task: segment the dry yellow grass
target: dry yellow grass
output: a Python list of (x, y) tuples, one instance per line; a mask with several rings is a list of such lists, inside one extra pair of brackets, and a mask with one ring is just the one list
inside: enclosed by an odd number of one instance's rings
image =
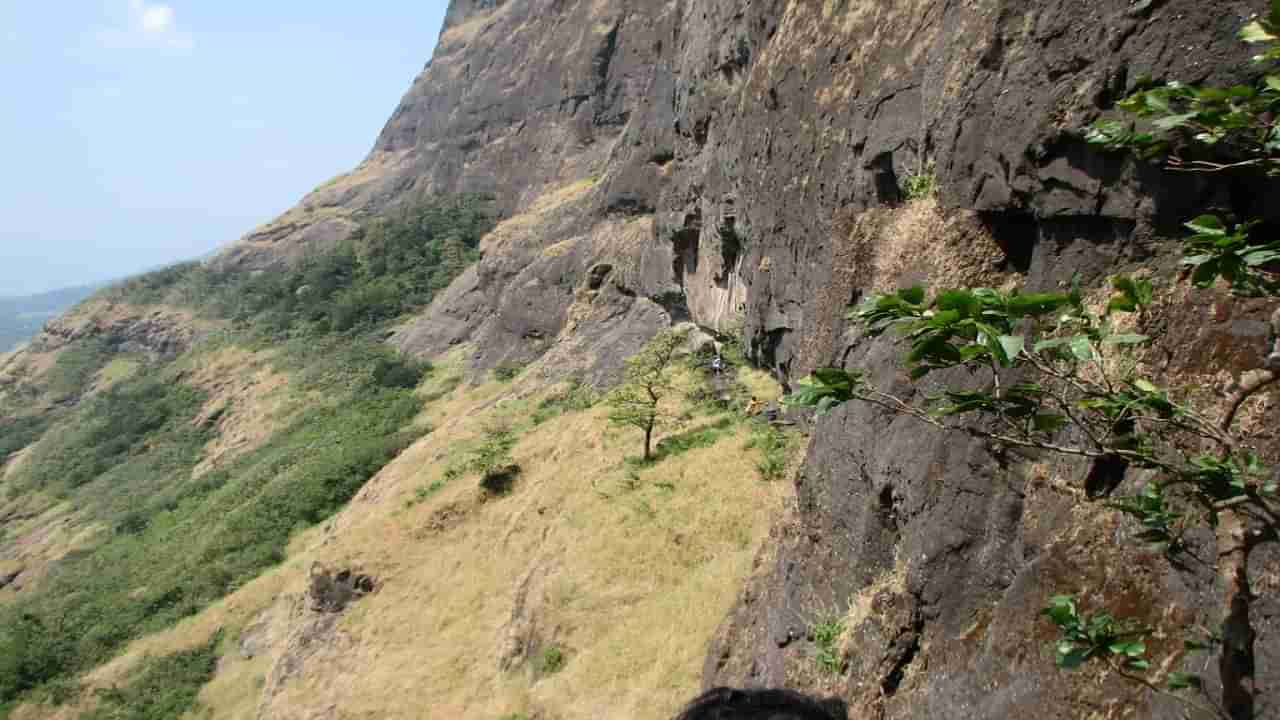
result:
[[(502, 411), (497, 407), (421, 442), (378, 478), (379, 492), (350, 508), (357, 517), (335, 535), (324, 556), (328, 566), (355, 565), (384, 579), (380, 592), (360, 602), (342, 622), (330, 645), (308, 659), (315, 666), (281, 685), (268, 713), (271, 717), (302, 717), (316, 709), (339, 703), (351, 717), (487, 717), (538, 709), (560, 718), (667, 718), (697, 690), (705, 644), (731, 604), (785, 489), (756, 481), (752, 454), (741, 452), (745, 432), (641, 472), (638, 489), (625, 490), (620, 458), (634, 447), (634, 437), (610, 438), (600, 410), (555, 419), (525, 436), (513, 452), (525, 471), (511, 497), (482, 503), (472, 477), (456, 480), (426, 502), (403, 509), (414, 488), (439, 478), (450, 446)], [(526, 668), (503, 673), (499, 662), (513, 647), (512, 634), (531, 633), (534, 655), (539, 641), (565, 647), (570, 661), (561, 673), (538, 681)], [(441, 509), (455, 512), (456, 524), (436, 530)]]
[(216, 422), (217, 435), (207, 444), (203, 461), (194, 468), (193, 477), (199, 477), (211, 470), (259, 447), (287, 422), (291, 411), (297, 407), (288, 391), (288, 376), (270, 367), (271, 352), (251, 352), (241, 348), (229, 347), (200, 357), (199, 365), (189, 379), (190, 383), (207, 391), (210, 395), (193, 422), (198, 425)]
[[(422, 418), (436, 428), (375, 477), (337, 518), (295, 537), (286, 563), (175, 629), (134, 642), (124, 654), (87, 677), (90, 688), (120, 683), (146, 654), (165, 654), (199, 645), (220, 627), (230, 631), (217, 676), (202, 690), (200, 718), (303, 718), (336, 706), (340, 717), (417, 718), (500, 717), (513, 712), (541, 712), (554, 718), (666, 718), (698, 691), (706, 643), (731, 606), (790, 487), (786, 483), (762, 483), (756, 478), (756, 452), (744, 452), (745, 427), (710, 448), (693, 450), (640, 471), (633, 487), (622, 458), (637, 451), (637, 437), (608, 429), (603, 408), (562, 415), (531, 429), (527, 415), (544, 393), (493, 382), (446, 392), (466, 347), (442, 360), (421, 393), (433, 397)], [(524, 470), (510, 496), (486, 499), (473, 476), (457, 478), (421, 502), (409, 502), (494, 421), (514, 424), (523, 432), (512, 454)], [(378, 591), (352, 605), (330, 629), (314, 630), (315, 617), (297, 605), (312, 563), (357, 568), (378, 578)], [(551, 643), (563, 648), (569, 661), (560, 673), (536, 678), (532, 658)], [(87, 705), (60, 709), (24, 707), (15, 719), (72, 718)], [(238, 638), (246, 626), (270, 649), (250, 658), (240, 654)], [(777, 395), (764, 374), (747, 378), (762, 398)]]
[[(24, 518), (14, 521), (6, 528), (0, 548), (0, 574), (21, 570), (21, 584), (24, 589), (33, 588), (41, 582), (53, 563), (75, 550), (89, 546), (104, 528), (96, 523), (87, 523), (83, 514), (78, 512), (69, 502), (60, 502), (40, 492), (27, 494), (14, 500), (0, 502), (0, 515)], [(0, 590), (0, 604), (14, 599), (17, 595), (13, 587)]]
[(593, 177), (565, 184), (557, 188), (550, 189), (538, 196), (526, 210), (498, 224), (496, 228), (482, 239), (482, 251), (489, 252), (511, 243), (536, 240), (538, 234), (529, 232), (534, 228), (547, 221), (549, 216), (555, 211), (583, 197), (596, 186), (597, 182)]

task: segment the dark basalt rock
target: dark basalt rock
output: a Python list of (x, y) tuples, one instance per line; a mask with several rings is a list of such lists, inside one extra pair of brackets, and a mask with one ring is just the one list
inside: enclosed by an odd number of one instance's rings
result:
[(342, 613), (350, 603), (376, 590), (376, 582), (373, 577), (346, 569), (334, 572), (317, 564), (311, 570), (306, 598), (308, 610), (319, 613)]

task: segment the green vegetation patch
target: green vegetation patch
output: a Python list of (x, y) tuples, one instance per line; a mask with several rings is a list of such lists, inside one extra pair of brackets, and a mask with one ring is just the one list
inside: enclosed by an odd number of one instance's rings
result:
[[(178, 359), (136, 375), (122, 374), (111, 388), (54, 416), (0, 419), (0, 450), (16, 450), (42, 437), (10, 483), (10, 493), (38, 491), (66, 500), (83, 521), (105, 528), (92, 546), (74, 551), (53, 566), (43, 582), (0, 610), (0, 718), (19, 701), (60, 696), (79, 674), (111, 658), (133, 640), (195, 614), (283, 560), (291, 536), (332, 516), (376, 473), (426, 431), (413, 423), (423, 408), (415, 392), (432, 367), (399, 355), (381, 341), (390, 322), (426, 303), (475, 257), (479, 238), (491, 225), (483, 198), (443, 200), (370, 225), (331, 252), (317, 255), (293, 269), (256, 274), (220, 273), (190, 262), (127, 281), (106, 292), (117, 301), (182, 305), (231, 327)], [(205, 355), (227, 346), (271, 349), (276, 369), (290, 376), (295, 402), (288, 424), (259, 446), (196, 478), (191, 477), (215, 431), (216, 422), (195, 422), (208, 396), (183, 381)], [(150, 661), (128, 687), (107, 692), (93, 718), (171, 718), (189, 710), (211, 670), (212, 646), (202, 651)], [(98, 341), (85, 341), (63, 353), (51, 377), (51, 388), (66, 398), (78, 397), (110, 359), (110, 351)]]
[(843, 672), (845, 664), (839, 650), (839, 640), (845, 629), (843, 619), (837, 618), (832, 618), (816, 624), (810, 631), (817, 649), (815, 660), (818, 666), (825, 672), (832, 674), (838, 674)]
[(138, 304), (168, 303), (195, 308), (211, 316), (250, 326), (270, 337), (368, 332), (423, 306), (477, 258), (480, 238), (493, 227), (489, 197), (467, 195), (436, 201), (405, 211), (395, 218), (375, 220), (329, 252), (313, 255), (288, 272), (224, 273), (196, 263), (183, 264), (123, 282), (107, 292), (111, 298)]
[(758, 449), (762, 456), (756, 466), (761, 479), (767, 481), (781, 480), (785, 474), (791, 449), (794, 442), (794, 436), (765, 422), (757, 422), (743, 449)]
[(112, 353), (108, 345), (100, 338), (86, 338), (75, 342), (60, 353), (46, 378), (46, 393), (55, 402), (64, 402), (73, 400), (84, 392), (91, 384), (95, 375), (110, 362)]
[(219, 631), (207, 643), (194, 649), (165, 656), (148, 658), (133, 675), (127, 685), (96, 691), (101, 704), (96, 709), (82, 715), (82, 720), (176, 720), (199, 706), (198, 697), (200, 690), (213, 676), (216, 670), (221, 633)]
[(683, 454), (695, 449), (711, 447), (725, 437), (736, 432), (736, 418), (729, 416), (718, 419), (710, 424), (668, 436), (658, 442), (650, 462), (654, 463)]

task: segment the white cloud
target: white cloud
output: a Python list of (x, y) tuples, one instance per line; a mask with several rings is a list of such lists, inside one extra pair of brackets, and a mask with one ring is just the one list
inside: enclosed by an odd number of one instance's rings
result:
[(153, 33), (165, 33), (174, 30), (175, 13), (172, 8), (166, 5), (155, 5), (149, 7), (145, 7), (141, 15), (141, 22), (144, 32)]
[(162, 3), (151, 3), (144, 0), (129, 0), (127, 21), (124, 27), (103, 28), (96, 33), (98, 44), (106, 49), (164, 49), (187, 51), (194, 49), (194, 36), (177, 22), (177, 13), (172, 6)]

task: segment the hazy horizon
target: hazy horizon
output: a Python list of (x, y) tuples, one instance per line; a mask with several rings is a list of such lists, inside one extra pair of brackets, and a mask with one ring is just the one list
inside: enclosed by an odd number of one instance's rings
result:
[(394, 0), (367, 7), (233, 1), (215, 4), (129, 0), (100, 0), (75, 8), (17, 3), (0, 7), (0, 78), (5, 80), (17, 111), (0, 115), (0, 142), (10, 170), (0, 181), (0, 297), (19, 297), (114, 280), (161, 266), (205, 256), (294, 205), (307, 191), (362, 161), (393, 108), (432, 54), (448, 0)]

